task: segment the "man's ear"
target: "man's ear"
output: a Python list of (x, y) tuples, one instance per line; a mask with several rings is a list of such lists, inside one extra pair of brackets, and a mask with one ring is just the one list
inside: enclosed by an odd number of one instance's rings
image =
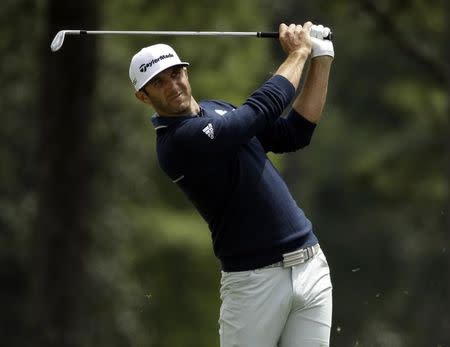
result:
[(141, 90), (137, 91), (135, 93), (136, 98), (142, 102), (147, 104), (151, 106), (152, 104), (150, 100), (146, 94)]

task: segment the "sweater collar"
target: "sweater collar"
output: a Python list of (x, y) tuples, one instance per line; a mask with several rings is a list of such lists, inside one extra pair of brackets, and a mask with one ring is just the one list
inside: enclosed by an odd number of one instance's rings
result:
[(156, 113), (151, 117), (151, 121), (155, 129), (156, 130), (169, 127), (170, 126), (184, 120), (198, 117), (203, 116), (204, 112), (204, 111), (201, 107), (199, 113), (195, 115), (183, 116), (161, 116)]

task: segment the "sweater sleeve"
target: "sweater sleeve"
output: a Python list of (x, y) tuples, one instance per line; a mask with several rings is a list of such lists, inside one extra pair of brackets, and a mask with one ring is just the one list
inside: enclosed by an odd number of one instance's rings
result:
[(311, 138), (317, 124), (312, 123), (299, 114), (292, 108), (286, 118), (280, 118), (270, 127), (266, 128), (257, 136), (263, 147), (266, 152), (271, 151), (275, 153), (279, 153), (292, 152), (309, 145)]
[(221, 117), (198, 117), (189, 119), (183, 122), (180, 126), (176, 128), (174, 136), (178, 145), (200, 152), (212, 152), (230, 149), (245, 143), (264, 129), (273, 125), (293, 98), (295, 93), (295, 88), (286, 78), (277, 75), (272, 77), (260, 88), (251, 95), (243, 105), (227, 113)]

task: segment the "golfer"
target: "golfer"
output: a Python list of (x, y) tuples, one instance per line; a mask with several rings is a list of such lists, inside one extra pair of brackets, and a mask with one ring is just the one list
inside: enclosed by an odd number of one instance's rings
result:
[[(283, 153), (295, 151), (308, 145), (325, 103), (329, 73), (334, 54), (332, 42), (311, 31), (311, 21), (302, 25), (279, 25), (279, 40), (286, 57), (275, 73), (240, 106), (234, 106), (225, 101), (209, 100), (199, 102), (193, 97), (187, 71), (188, 63), (180, 60), (177, 54), (170, 46), (159, 44), (144, 48), (132, 57), (129, 73), (138, 99), (153, 108), (157, 113), (151, 118), (157, 134), (156, 150), (161, 168), (187, 196), (209, 226), (214, 252), (221, 262), (222, 272), (220, 293), (222, 301), (219, 322), (220, 346), (225, 347), (237, 346), (260, 347), (292, 347), (329, 346), (332, 312), (332, 287), (328, 265), (311, 224), (292, 196), (282, 178), (267, 156), (267, 152)], [(311, 63), (301, 92), (295, 96), (308, 57)], [(280, 116), (293, 100), (292, 107), (284, 118)]]

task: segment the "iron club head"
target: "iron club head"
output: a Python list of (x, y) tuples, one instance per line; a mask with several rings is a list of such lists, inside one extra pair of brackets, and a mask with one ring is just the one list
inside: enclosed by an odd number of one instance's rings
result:
[(50, 46), (52, 51), (55, 52), (59, 50), (62, 46), (64, 42), (66, 31), (64, 30), (60, 31), (55, 35), (55, 36)]
[(86, 31), (82, 30), (60, 30), (55, 36), (50, 46), (52, 51), (54, 52), (59, 50), (62, 46), (67, 35), (78, 35), (87, 33)]

